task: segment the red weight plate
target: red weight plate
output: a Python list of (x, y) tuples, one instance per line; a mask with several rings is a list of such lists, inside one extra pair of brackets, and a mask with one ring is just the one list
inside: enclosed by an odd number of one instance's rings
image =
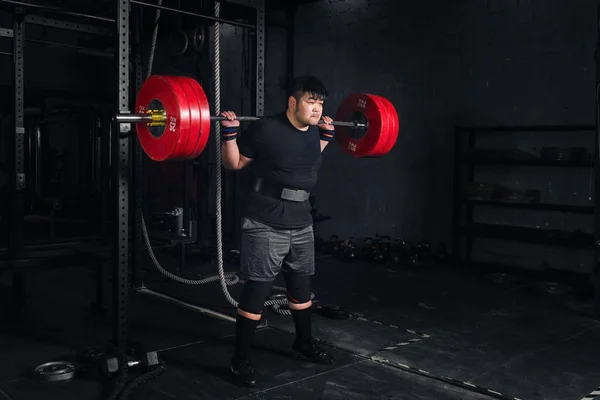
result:
[[(166, 125), (160, 134), (155, 136), (146, 123), (138, 123), (136, 127), (141, 146), (150, 159), (157, 161), (163, 161), (172, 158), (176, 158), (177, 147), (181, 144), (182, 138), (189, 130), (189, 109), (182, 89), (175, 86), (162, 76), (150, 76), (143, 84), (138, 94), (136, 104), (136, 113), (146, 113), (149, 107), (157, 107), (162, 105), (167, 116)], [(159, 128), (152, 128), (154, 132)], [(155, 105), (156, 101), (161, 103)]]
[[(177, 79), (177, 76), (162, 76), (176, 91), (180, 100), (182, 119), (179, 139), (175, 148), (175, 150), (169, 160), (179, 160), (186, 159), (186, 155), (185, 150), (188, 144), (191, 122), (190, 101), (184, 88)], [(184, 105), (186, 111), (184, 114)], [(183, 118), (185, 114), (186, 118)], [(187, 123), (183, 122), (187, 120)]]
[(366, 133), (360, 138), (356, 139), (352, 137), (352, 129), (347, 127), (337, 126), (335, 137), (342, 149), (344, 151), (357, 157), (362, 157), (371, 155), (381, 139), (383, 126), (384, 122), (382, 116), (386, 109), (367, 94), (357, 93), (359, 94), (352, 94), (346, 97), (337, 111), (335, 120), (342, 121), (349, 121), (355, 118), (353, 114), (357, 112), (364, 114), (368, 122), (368, 127)]
[(381, 111), (382, 109), (381, 116), (382, 122), (380, 135), (376, 145), (372, 151), (368, 153), (365, 157), (379, 157), (382, 149), (387, 143), (390, 130), (392, 122), (388, 116), (389, 112), (387, 105), (384, 101), (382, 97), (377, 95), (367, 94), (378, 106)]
[(201, 123), (201, 113), (199, 107), (199, 101), (196, 92), (190, 83), (191, 79), (184, 76), (173, 77), (182, 87), (188, 100), (190, 112), (190, 128), (188, 137), (183, 152), (180, 156), (185, 159), (191, 159), (195, 158), (194, 153), (199, 139)]
[(379, 100), (385, 106), (386, 110), (385, 118), (389, 121), (388, 133), (386, 135), (386, 140), (378, 148), (376, 152), (375, 156), (383, 156), (387, 154), (393, 147), (396, 143), (399, 131), (399, 122), (398, 115), (394, 106), (389, 100), (382, 96), (378, 96)]
[(188, 82), (195, 90), (199, 101), (200, 119), (200, 128), (198, 132), (198, 139), (195, 150), (191, 158), (197, 158), (204, 150), (208, 142), (211, 130), (210, 109), (209, 103), (206, 95), (201, 85), (195, 79), (187, 78)]

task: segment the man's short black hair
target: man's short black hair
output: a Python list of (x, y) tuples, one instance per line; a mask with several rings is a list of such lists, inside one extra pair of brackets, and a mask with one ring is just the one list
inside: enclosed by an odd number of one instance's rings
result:
[(294, 96), (298, 101), (303, 94), (307, 93), (311, 94), (314, 98), (325, 100), (329, 94), (325, 86), (322, 81), (314, 76), (306, 75), (294, 78), (293, 84), (289, 93), (289, 96)]

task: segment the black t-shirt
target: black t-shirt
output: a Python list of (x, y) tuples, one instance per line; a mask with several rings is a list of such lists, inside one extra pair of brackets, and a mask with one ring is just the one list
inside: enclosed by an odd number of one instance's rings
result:
[[(240, 154), (254, 160), (247, 166), (252, 180), (258, 177), (281, 185), (285, 187), (310, 191), (315, 185), (317, 181), (317, 173), (322, 161), (319, 130), (313, 125), (306, 131), (302, 131), (293, 126), (286, 114), (282, 113), (274, 116), (264, 117), (250, 125), (247, 129), (242, 132), (237, 142)], [(312, 225), (311, 207), (309, 201), (295, 202), (279, 199), (250, 190), (252, 184), (244, 185), (244, 194), (241, 198), (243, 213), (247, 217), (258, 220), (268, 225), (278, 228), (293, 229), (306, 227)]]

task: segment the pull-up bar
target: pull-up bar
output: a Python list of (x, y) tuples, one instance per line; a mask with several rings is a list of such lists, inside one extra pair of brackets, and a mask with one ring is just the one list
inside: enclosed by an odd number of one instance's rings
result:
[(130, 0), (131, 3), (152, 8), (155, 8), (163, 11), (167, 11), (176, 13), (210, 20), (228, 24), (233, 25), (239, 26), (251, 29), (256, 29), (255, 25), (224, 19), (218, 17), (201, 14), (192, 12), (159, 5), (137, 0)]
[[(251, 29), (256, 29), (256, 26), (251, 24), (219, 18), (214, 16), (201, 14), (192, 12), (159, 5), (137, 0), (130, 0), (130, 3), (142, 6), (159, 9), (159, 10), (181, 14), (196, 17)], [(0, 3), (3, 3), (49, 11), (54, 13), (84, 18), (111, 23), (115, 23), (115, 20), (111, 18), (97, 16), (66, 10), (62, 8), (36, 4), (15, 0), (0, 0)]]

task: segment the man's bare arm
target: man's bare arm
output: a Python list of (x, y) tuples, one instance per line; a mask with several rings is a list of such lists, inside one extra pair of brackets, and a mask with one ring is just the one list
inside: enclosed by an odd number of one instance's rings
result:
[(223, 165), (226, 169), (233, 170), (240, 170), (250, 163), (253, 160), (244, 156), (239, 153), (239, 149), (237, 144), (237, 140), (233, 139), (235, 140), (223, 141), (221, 149), (222, 161)]
[(335, 128), (331, 123), (334, 122), (332, 118), (328, 116), (322, 116), (323, 124), (319, 124), (318, 126), (320, 133), (321, 140), (320, 141), (321, 152), (323, 152), (325, 148), (330, 141), (334, 140)]
[(321, 153), (322, 152), (323, 152), (326, 147), (329, 143), (329, 141), (320, 140)]

